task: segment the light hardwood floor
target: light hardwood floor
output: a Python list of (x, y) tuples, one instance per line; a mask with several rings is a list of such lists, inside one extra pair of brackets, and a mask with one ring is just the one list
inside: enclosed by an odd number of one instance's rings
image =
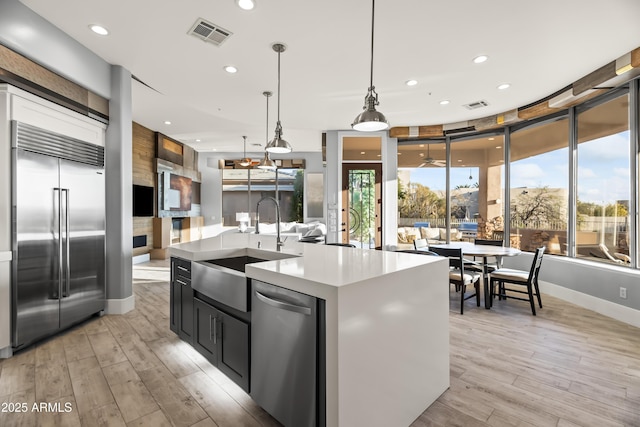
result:
[[(136, 310), (121, 316), (94, 318), (66, 332), (23, 351), (0, 363), (0, 403), (8, 410), (11, 403), (27, 404), (27, 412), (0, 412), (0, 426), (194, 426), (198, 427), (275, 426), (280, 425), (254, 403), (245, 393), (169, 330), (169, 310), (168, 263), (152, 262), (133, 267)], [(450, 315), (451, 366), (451, 387), (413, 423), (413, 427), (434, 426), (559, 426), (640, 426), (640, 330), (543, 294), (544, 308), (533, 318), (526, 302), (501, 301), (491, 310), (476, 308), (471, 299), (467, 301), (464, 316), (459, 315), (456, 297), (452, 296)], [(70, 403), (71, 412), (33, 412), (33, 402), (59, 403), (62, 410)]]

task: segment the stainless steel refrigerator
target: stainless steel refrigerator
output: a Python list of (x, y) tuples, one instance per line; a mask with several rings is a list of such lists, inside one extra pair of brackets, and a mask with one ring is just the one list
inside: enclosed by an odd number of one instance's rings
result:
[(12, 263), (12, 347), (18, 349), (79, 322), (105, 309), (105, 205), (104, 148), (16, 121), (12, 123), (12, 239), (14, 255)]

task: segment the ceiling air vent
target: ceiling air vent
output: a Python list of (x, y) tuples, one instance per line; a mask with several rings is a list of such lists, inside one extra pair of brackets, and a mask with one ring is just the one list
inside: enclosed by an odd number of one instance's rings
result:
[(470, 110), (472, 110), (485, 107), (489, 105), (486, 101), (482, 100), (480, 101), (478, 101), (463, 105), (464, 107)]
[(192, 35), (197, 38), (206, 42), (219, 46), (231, 36), (231, 32), (201, 18), (199, 18), (188, 32), (188, 34)]

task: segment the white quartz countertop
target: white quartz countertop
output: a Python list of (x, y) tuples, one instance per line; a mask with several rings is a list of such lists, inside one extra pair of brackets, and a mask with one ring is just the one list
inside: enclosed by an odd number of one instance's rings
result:
[(12, 259), (12, 252), (10, 251), (0, 251), (0, 262), (3, 261), (11, 261)]
[[(246, 265), (246, 276), (276, 284), (285, 284), (269, 280), (276, 278), (280, 281), (284, 278), (318, 284), (339, 287), (394, 273), (438, 261), (437, 257), (373, 250), (294, 242), (286, 243), (281, 252), (275, 252), (275, 238), (271, 236), (238, 233), (238, 236), (223, 235), (197, 241), (176, 245), (170, 247), (170, 255), (193, 261), (197, 261), (245, 255), (269, 259), (287, 257), (287, 258), (250, 264)], [(257, 249), (257, 239), (261, 240), (261, 248)]]

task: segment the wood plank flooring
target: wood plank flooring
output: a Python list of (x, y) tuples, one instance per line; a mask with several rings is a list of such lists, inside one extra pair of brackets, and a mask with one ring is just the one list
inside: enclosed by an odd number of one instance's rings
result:
[[(240, 426), (279, 426), (277, 422), (258, 406), (238, 387), (169, 330), (169, 310), (168, 263), (155, 261), (134, 266), (134, 290), (137, 308), (126, 315), (97, 317), (0, 362), (0, 402), (7, 411), (11, 403), (27, 404), (27, 412), (0, 412), (0, 426), (151, 426), (235, 427)], [(533, 318), (526, 302), (497, 301), (493, 309), (477, 308), (468, 300), (464, 316), (459, 315), (458, 299), (452, 294), (450, 317), (450, 365), (451, 387), (413, 423), (412, 427), (437, 426), (551, 426), (564, 427), (587, 426), (640, 426), (640, 330), (543, 294), (544, 308)], [(32, 404), (49, 403), (49, 411), (32, 411)], [(61, 410), (51, 412), (57, 402)]]

